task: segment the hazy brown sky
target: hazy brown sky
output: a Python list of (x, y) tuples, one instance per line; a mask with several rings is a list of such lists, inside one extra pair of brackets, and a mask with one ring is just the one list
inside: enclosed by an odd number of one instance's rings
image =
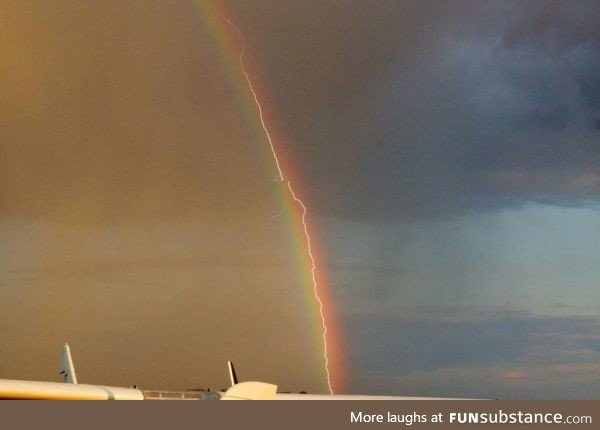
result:
[(284, 219), (271, 218), (282, 210), (273, 198), (271, 177), (262, 162), (262, 152), (239, 112), (237, 98), (192, 2), (64, 2), (4, 2), (1, 9), (1, 45), (5, 56), (0, 68), (1, 126), (0, 196), (2, 259), (0, 263), (2, 348), (0, 372), (4, 377), (54, 379), (59, 343), (69, 341), (83, 381), (161, 387), (226, 386), (226, 359), (235, 359), (244, 378), (285, 381), (288, 388), (323, 390), (322, 372), (302, 277), (295, 266)]

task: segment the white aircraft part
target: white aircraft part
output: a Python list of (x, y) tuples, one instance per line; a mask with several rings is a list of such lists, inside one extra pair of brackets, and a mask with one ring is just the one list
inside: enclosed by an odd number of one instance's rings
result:
[(144, 395), (140, 390), (129, 388), (101, 386), (83, 384), (63, 383), (32, 381), (8, 380), (0, 379), (0, 399), (46, 400), (144, 400)]
[(246, 382), (239, 383), (231, 387), (222, 395), (221, 400), (275, 400), (276, 394), (277, 386), (272, 384), (248, 381)]
[(144, 396), (144, 400), (219, 400), (221, 397), (221, 393), (210, 391), (188, 391), (146, 390), (142, 390)]
[(159, 400), (167, 399), (174, 400), (211, 400), (219, 398), (223, 400), (460, 400), (458, 399), (411, 397), (354, 395), (317, 395), (307, 394), (277, 393), (277, 385), (260, 382), (249, 382), (237, 383), (237, 376), (232, 362), (228, 362), (229, 374), (232, 385), (225, 393), (199, 392), (148, 391), (144, 392), (135, 388), (114, 387), (82, 384), (78, 384), (69, 346), (65, 343), (61, 351), (60, 372), (64, 378), (64, 382), (25, 381), (21, 380), (8, 380), (0, 379), (0, 399), (43, 400)]
[(60, 364), (59, 374), (63, 375), (63, 381), (67, 383), (77, 384), (77, 379), (68, 343), (65, 343), (61, 351)]

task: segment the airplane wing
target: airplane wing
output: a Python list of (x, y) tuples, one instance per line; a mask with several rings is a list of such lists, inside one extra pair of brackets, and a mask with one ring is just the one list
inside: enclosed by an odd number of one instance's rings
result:
[(63, 377), (64, 382), (29, 381), (0, 379), (0, 399), (59, 400), (143, 400), (144, 396), (142, 391), (134, 388), (114, 387), (78, 384), (69, 346), (66, 342), (61, 349), (59, 374)]
[(223, 393), (198, 391), (145, 391), (135, 388), (103, 386), (78, 383), (69, 345), (65, 343), (61, 351), (60, 362), (60, 374), (65, 382), (55, 382), (0, 379), (0, 399), (27, 400), (193, 400), (269, 400), (275, 398), (277, 386), (270, 384), (258, 382), (249, 382), (237, 383), (237, 378), (232, 364), (230, 368), (230, 375), (233, 382), (231, 387)]
[(82, 384), (64, 383), (37, 381), (7, 380), (0, 378), (0, 399), (29, 400), (144, 400), (143, 391), (132, 388), (100, 386)]
[(322, 395), (277, 393), (277, 385), (260, 382), (238, 382), (238, 378), (232, 362), (228, 362), (229, 374), (232, 386), (224, 392), (200, 391), (151, 391), (134, 388), (103, 386), (78, 383), (68, 343), (64, 345), (61, 351), (60, 372), (65, 382), (28, 381), (0, 379), (0, 399), (29, 400), (387, 400), (449, 400), (447, 399), (384, 396), (340, 395)]
[(25, 400), (199, 400), (203, 399), (214, 400), (274, 400), (277, 386), (260, 382), (242, 382), (231, 387), (224, 393), (208, 392), (178, 392), (144, 391), (134, 388), (102, 386), (83, 384), (62, 383), (38, 381), (8, 380), (0, 379), (0, 399)]

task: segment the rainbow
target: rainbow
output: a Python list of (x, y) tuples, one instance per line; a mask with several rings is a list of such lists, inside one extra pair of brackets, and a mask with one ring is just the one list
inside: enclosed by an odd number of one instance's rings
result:
[(226, 12), (221, 4), (214, 0), (193, 0), (193, 3), (209, 33), (214, 46), (237, 96), (240, 112), (252, 131), (254, 141), (264, 155), (262, 162), (268, 179), (277, 178), (279, 182), (276, 187), (277, 198), (284, 209), (283, 213), (290, 232), (292, 250), (296, 261), (301, 282), (305, 286), (307, 307), (311, 313), (310, 319), (319, 357), (323, 362), (323, 378), (330, 393), (343, 391), (344, 375), (342, 345), (340, 332), (333, 315), (333, 304), (327, 278), (317, 262), (322, 260), (320, 247), (316, 244), (314, 235), (309, 234), (313, 229), (307, 217), (307, 209), (300, 197), (297, 173), (291, 175), (287, 172), (293, 171), (292, 164), (286, 155), (280, 142), (284, 141), (281, 129), (276, 127), (273, 114), (263, 103), (265, 90), (253, 77), (252, 81), (245, 69), (245, 40), (243, 35), (229, 19), (231, 15)]

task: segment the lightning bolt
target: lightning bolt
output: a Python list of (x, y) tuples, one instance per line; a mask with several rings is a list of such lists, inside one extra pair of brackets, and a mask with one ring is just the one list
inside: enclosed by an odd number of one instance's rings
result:
[(242, 46), (239, 57), (239, 64), (253, 98), (255, 104), (257, 108), (261, 125), (268, 142), (272, 157), (276, 167), (278, 175), (277, 181), (286, 183), (288, 191), (290, 196), (302, 211), (301, 219), (305, 240), (307, 253), (311, 264), (311, 277), (314, 297), (318, 304), (322, 328), (323, 352), (324, 365), (329, 393), (334, 395), (329, 367), (328, 347), (327, 336), (328, 331), (325, 316), (324, 304), (320, 297), (317, 279), (317, 265), (312, 250), (311, 237), (307, 222), (308, 209), (301, 199), (295, 192), (291, 182), (285, 176), (278, 157), (277, 152), (270, 133), (264, 119), (262, 107), (244, 63), (244, 57), (246, 46), (246, 40), (244, 35), (239, 28), (228, 19), (225, 21), (235, 30), (242, 42)]

